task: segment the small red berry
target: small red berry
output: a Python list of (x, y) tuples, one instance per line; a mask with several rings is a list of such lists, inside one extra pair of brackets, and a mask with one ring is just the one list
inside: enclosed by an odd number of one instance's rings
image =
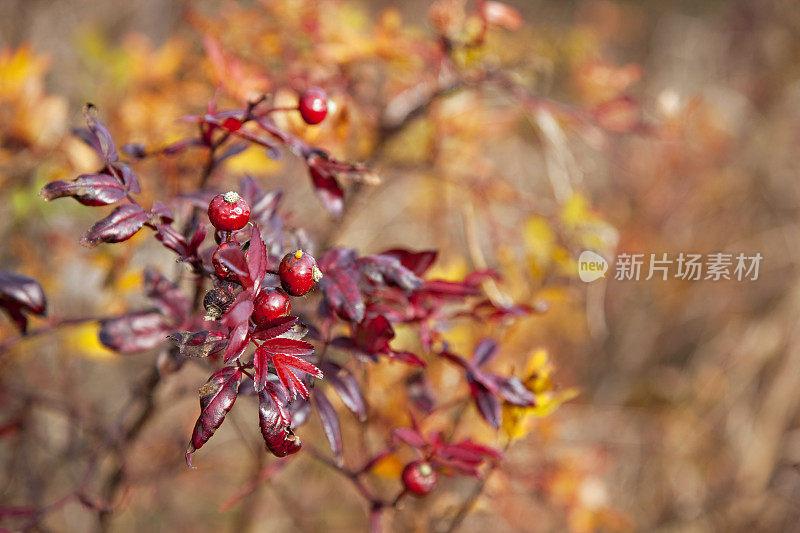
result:
[(294, 296), (301, 296), (305, 294), (312, 288), (313, 284), (321, 279), (322, 274), (317, 266), (314, 258), (310, 254), (304, 253), (301, 249), (285, 255), (279, 266), (279, 274), (282, 286), (288, 293)]
[(223, 126), (230, 132), (234, 132), (240, 129), (243, 123), (236, 118), (230, 117), (224, 121)]
[(405, 489), (416, 495), (421, 496), (427, 495), (436, 487), (438, 480), (438, 473), (433, 469), (429, 463), (421, 461), (415, 461), (406, 465), (402, 473), (402, 479)]
[(312, 87), (299, 96), (298, 109), (304, 121), (310, 125), (316, 125), (323, 121), (326, 117), (328, 110), (328, 105), (327, 96), (324, 90), (316, 87)]
[(287, 295), (279, 289), (263, 289), (258, 295), (254, 302), (254, 311), (252, 315), (253, 321), (258, 325), (262, 325), (279, 317), (290, 314), (291, 310), (291, 303)]
[(224, 194), (220, 194), (214, 197), (210, 203), (208, 210), (208, 215), (211, 222), (217, 230), (229, 231), (233, 231), (241, 229), (247, 225), (250, 215), (250, 208), (246, 201), (239, 196), (236, 192), (231, 191)]
[(220, 255), (223, 250), (234, 247), (239, 248), (240, 244), (234, 240), (229, 242), (225, 242), (219, 245), (212, 255), (212, 265), (214, 268), (216, 274), (219, 278), (224, 279), (236, 280), (239, 278), (225, 266), (220, 260)]

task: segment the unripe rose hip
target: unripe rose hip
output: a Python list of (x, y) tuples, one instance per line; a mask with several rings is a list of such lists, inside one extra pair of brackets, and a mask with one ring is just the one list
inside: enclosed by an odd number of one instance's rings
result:
[(282, 287), (290, 294), (294, 296), (301, 296), (307, 293), (312, 287), (314, 283), (319, 281), (322, 277), (322, 273), (317, 266), (314, 258), (310, 254), (304, 253), (301, 249), (285, 255), (279, 266), (279, 274)]
[(252, 316), (254, 322), (258, 325), (262, 325), (277, 318), (290, 314), (291, 310), (291, 303), (287, 295), (279, 289), (271, 289), (267, 288), (262, 290), (256, 298), (254, 302), (254, 310)]
[(224, 231), (235, 231), (241, 229), (247, 225), (250, 215), (250, 208), (246, 201), (233, 191), (224, 194), (220, 194), (214, 197), (210, 203), (208, 210), (209, 219), (216, 229)]
[(428, 494), (436, 487), (438, 480), (438, 473), (433, 469), (429, 463), (422, 461), (415, 461), (406, 465), (402, 473), (402, 479), (405, 489), (418, 496), (423, 496)]
[(298, 109), (304, 121), (310, 125), (316, 125), (323, 121), (326, 117), (328, 110), (328, 105), (327, 96), (324, 90), (316, 87), (312, 87), (299, 96)]

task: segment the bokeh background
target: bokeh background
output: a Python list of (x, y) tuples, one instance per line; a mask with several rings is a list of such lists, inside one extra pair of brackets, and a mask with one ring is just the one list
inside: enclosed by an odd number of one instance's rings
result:
[[(96, 162), (86, 146), (69, 135), (85, 101), (95, 102), (117, 141), (164, 145), (187, 132), (174, 118), (202, 110), (218, 88), (223, 102), (237, 103), (256, 92), (272, 92), (277, 101), (292, 101), (299, 79), (325, 85), (338, 107), (331, 121), (313, 130), (286, 116), (284, 125), (342, 157), (366, 160), (382, 178), (381, 185), (347, 184), (351, 196), (344, 219), (334, 222), (317, 204), (304, 170), (289, 157), (276, 162), (254, 148), (230, 160), (214, 180), (220, 190), (247, 173), (285, 192), (292, 221), (326, 244), (345, 244), (369, 253), (398, 245), (441, 249), (438, 274), (456, 276), (475, 268), (496, 267), (504, 280), (487, 288), (493, 298), (549, 308), (510, 327), (453, 327), (452, 342), (465, 347), (485, 333), (506, 339), (501, 368), (521, 370), (546, 349), (557, 394), (580, 393), (550, 413), (538, 413), (509, 449), (507, 466), (494, 473), (461, 531), (795, 531), (800, 512), (800, 281), (797, 276), (800, 202), (800, 11), (792, 0), (675, 2), (629, 1), (510, 1), (525, 21), (518, 29), (492, 29), (483, 48), (455, 58), (461, 70), (505, 73), (527, 95), (521, 99), (497, 87), (457, 87), (436, 96), (424, 110), (396, 127), (387, 104), (406, 89), (438, 83), (430, 64), (435, 32), (452, 26), (466, 33), (462, 2), (400, 2), (3, 0), (0, 14), (0, 265), (42, 281), (53, 317), (107, 316), (144, 305), (140, 275), (147, 264), (173, 269), (170, 255), (142, 235), (126, 245), (80, 248), (78, 238), (98, 214), (69, 200), (45, 204), (37, 195), (44, 183), (91, 171)], [(181, 456), (197, 412), (195, 390), (205, 379), (204, 369), (190, 365), (165, 382), (154, 401), (159, 408), (138, 439), (125, 448), (124, 478), (111, 515), (101, 520), (77, 503), (64, 506), (32, 527), (44, 531), (204, 531), (364, 531), (367, 517), (351, 486), (308, 458), (301, 458), (239, 501), (226, 505), (269, 461), (250, 422), (255, 407), (237, 404), (229, 422), (203, 450), (200, 470), (188, 471)], [(89, 323), (14, 344), (0, 355), (0, 505), (45, 507), (76, 483), (100, 431), (114, 423), (130, 394), (134, 376), (145, 375), (158, 355), (117, 356), (97, 344), (95, 324)], [(574, 259), (586, 247), (605, 253), (762, 253), (763, 259), (757, 281), (578, 281)], [(470, 480), (448, 480), (436, 498), (407, 502), (388, 526), (398, 531), (445, 530), (454, 509), (472, 489)], [(199, 164), (189, 156), (143, 163), (137, 169), (149, 199), (179, 192)], [(492, 444), (499, 440), (472, 412), (458, 430)], [(376, 385), (368, 398), (377, 411), (403, 400)], [(378, 484), (395, 485), (400, 459), (382, 464)], [(1, 320), (0, 340), (16, 337), (9, 320)], [(300, 435), (319, 442), (321, 430), (310, 424)], [(444, 390), (455, 381), (444, 369), (438, 378)], [(97, 469), (114, 471), (114, 458), (109, 456)], [(360, 456), (345, 438), (345, 455)], [(389, 381), (398, 369), (374, 376)]]

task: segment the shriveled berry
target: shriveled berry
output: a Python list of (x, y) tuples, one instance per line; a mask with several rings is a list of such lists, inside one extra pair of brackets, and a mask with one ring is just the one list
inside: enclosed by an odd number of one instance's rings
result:
[(415, 461), (406, 465), (402, 473), (402, 479), (405, 489), (418, 496), (424, 496), (431, 492), (436, 487), (438, 480), (438, 473), (433, 469), (429, 463), (422, 461)]
[(318, 124), (325, 119), (328, 111), (328, 103), (325, 91), (317, 87), (312, 87), (299, 96), (298, 109), (303, 119), (307, 124), (312, 125)]
[(206, 293), (203, 302), (204, 307), (207, 313), (206, 319), (211, 320), (217, 320), (222, 316), (234, 299), (232, 294), (220, 288), (214, 288)]
[(235, 231), (241, 229), (247, 225), (250, 215), (250, 208), (246, 201), (233, 191), (224, 194), (220, 194), (214, 197), (210, 203), (208, 210), (209, 219), (216, 229), (226, 231)]
[(279, 273), (281, 284), (285, 291), (294, 296), (301, 296), (305, 294), (312, 288), (313, 284), (322, 278), (322, 274), (318, 267), (314, 258), (301, 250), (289, 253), (283, 258), (279, 266)]
[(290, 314), (291, 310), (291, 303), (287, 295), (281, 289), (263, 289), (258, 295), (254, 302), (254, 310), (252, 316), (254, 322), (258, 325), (262, 325), (279, 317)]
[(219, 245), (212, 255), (212, 265), (214, 268), (216, 275), (223, 280), (236, 280), (238, 279), (235, 273), (231, 272), (220, 260), (220, 256), (223, 251), (229, 248), (240, 248), (241, 245), (235, 241), (231, 241), (229, 242), (225, 242)]

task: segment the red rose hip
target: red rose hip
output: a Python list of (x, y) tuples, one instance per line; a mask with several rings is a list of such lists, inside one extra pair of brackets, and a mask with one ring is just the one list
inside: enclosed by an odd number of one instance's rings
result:
[(321, 279), (322, 274), (317, 266), (314, 258), (310, 254), (304, 253), (301, 249), (285, 255), (279, 266), (279, 273), (281, 284), (285, 291), (294, 296), (301, 296), (305, 294), (312, 288), (313, 284)]
[(328, 105), (327, 96), (324, 90), (316, 87), (312, 87), (299, 96), (298, 109), (304, 121), (310, 125), (316, 125), (323, 121), (326, 117), (328, 110)]
[(210, 203), (208, 210), (209, 219), (216, 229), (224, 231), (235, 231), (241, 229), (247, 225), (250, 215), (250, 208), (246, 201), (240, 197), (238, 193), (231, 191), (224, 194), (220, 194), (214, 197)]
[(279, 317), (287, 315), (291, 312), (291, 303), (287, 295), (279, 289), (263, 289), (256, 298), (254, 302), (254, 311), (252, 315), (253, 321), (258, 325), (262, 325)]
[(402, 479), (405, 489), (418, 496), (423, 496), (428, 494), (436, 487), (438, 480), (438, 474), (429, 463), (421, 461), (415, 461), (406, 465), (402, 473)]

